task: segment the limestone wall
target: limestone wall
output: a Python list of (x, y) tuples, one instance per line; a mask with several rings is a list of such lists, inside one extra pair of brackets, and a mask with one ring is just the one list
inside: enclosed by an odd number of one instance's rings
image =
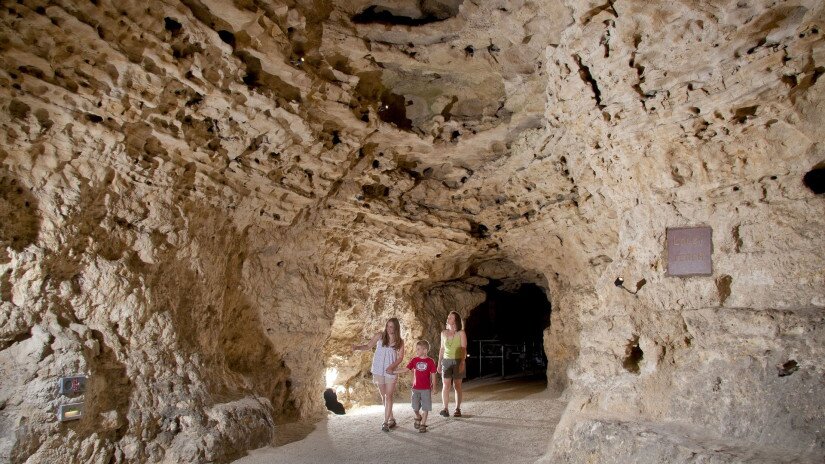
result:
[[(405, 2), (182, 2), (17, 2), (0, 10), (0, 374), (0, 460), (92, 462), (224, 462), (272, 441), (282, 420), (318, 417), (327, 369), (337, 369), (335, 383), (347, 405), (374, 402), (368, 356), (349, 349), (379, 331), (388, 317), (400, 317), (406, 342), (427, 337), (437, 351), (437, 335), (449, 309), (468, 314), (481, 300), (487, 279), (531, 282), (545, 289), (554, 311), (545, 336), (549, 390), (571, 401), (554, 437), (548, 437), (548, 462), (817, 462), (825, 452), (822, 351), (825, 298), (824, 203), (802, 178), (823, 163), (823, 6), (817, 1), (747, 2), (434, 1), (414, 7)], [(713, 228), (713, 276), (666, 277), (665, 228), (696, 225)], [(57, 423), (57, 378), (76, 372), (90, 375), (84, 420)]]

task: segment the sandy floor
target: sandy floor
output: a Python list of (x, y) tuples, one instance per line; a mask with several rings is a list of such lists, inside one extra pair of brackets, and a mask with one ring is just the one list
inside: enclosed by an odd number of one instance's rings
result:
[(315, 424), (288, 424), (280, 427), (278, 445), (251, 451), (248, 456), (235, 462), (241, 464), (286, 463), (409, 463), (420, 464), (432, 462), (457, 463), (465, 462), (486, 463), (532, 463), (544, 454), (564, 407), (560, 401), (552, 399), (543, 391), (543, 382), (482, 380), (469, 382), (465, 385), (465, 399), (462, 406), (463, 418), (444, 418), (437, 415), (442, 403), (434, 403), (427, 433), (419, 433), (413, 426), (413, 413), (408, 401), (399, 394), (394, 409), (398, 427), (388, 433), (382, 432), (383, 412), (382, 406), (371, 406), (348, 411), (346, 415), (329, 417)]

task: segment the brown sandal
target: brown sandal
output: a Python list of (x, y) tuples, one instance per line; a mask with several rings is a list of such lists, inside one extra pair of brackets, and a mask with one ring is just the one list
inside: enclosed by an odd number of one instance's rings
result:
[(424, 433), (427, 432), (427, 427), (429, 427), (425, 424), (421, 424), (418, 429), (419, 434), (420, 433)]
[(397, 424), (395, 419), (393, 418), (392, 418), (388, 420), (387, 424), (389, 428), (395, 428)]
[(462, 417), (462, 415), (460, 409), (457, 408), (454, 413), (453, 416), (454, 417)]

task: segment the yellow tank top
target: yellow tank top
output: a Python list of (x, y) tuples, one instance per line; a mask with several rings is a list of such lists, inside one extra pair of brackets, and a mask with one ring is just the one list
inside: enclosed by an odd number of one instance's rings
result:
[(449, 338), (443, 332), (441, 336), (442, 340), (442, 344), (444, 347), (444, 359), (458, 359), (458, 350), (461, 345), (461, 338), (458, 330), (453, 337)]

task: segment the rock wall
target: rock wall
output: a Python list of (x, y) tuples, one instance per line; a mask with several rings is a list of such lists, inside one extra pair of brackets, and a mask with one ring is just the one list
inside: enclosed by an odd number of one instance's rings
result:
[[(433, 1), (285, 2), (183, 0), (179, 2), (17, 2), (0, 11), (0, 251), (0, 459), (9, 461), (130, 462), (224, 462), (272, 441), (281, 421), (318, 416), (327, 369), (348, 405), (375, 401), (367, 355), (349, 349), (381, 329), (387, 317), (400, 317), (409, 355), (416, 338), (428, 338), (437, 351), (437, 333), (450, 309), (466, 315), (485, 298), (482, 289), (492, 278), (510, 284), (531, 282), (546, 290), (553, 316), (545, 335), (549, 389), (571, 402), (548, 447), (547, 462), (815, 462), (825, 454), (822, 351), (825, 284), (821, 174), (823, 163), (823, 6), (814, 1), (748, 2)], [(665, 228), (695, 225), (713, 228), (713, 276), (666, 277)], [(78, 372), (90, 375), (83, 420), (57, 423), (57, 378)]]
[[(686, 462), (694, 458), (711, 462), (813, 462), (823, 457), (823, 408), (821, 350), (823, 335), (822, 199), (802, 179), (822, 161), (823, 84), (821, 80), (823, 6), (817, 2), (679, 3), (667, 6), (618, 1), (601, 7), (570, 3), (576, 24), (565, 30), (559, 47), (548, 50), (549, 69), (547, 162), (560, 164), (579, 192), (575, 207), (581, 215), (570, 225), (548, 220), (550, 234), (563, 227), (578, 232), (571, 242), (585, 255), (562, 266), (587, 279), (584, 290), (595, 296), (573, 304), (580, 328), (581, 353), (571, 374), (573, 398), (554, 439), (549, 461), (594, 459), (599, 462)], [(713, 229), (713, 276), (685, 278), (666, 277), (665, 227), (705, 225)], [(616, 277), (624, 277), (627, 292), (612, 285)]]

